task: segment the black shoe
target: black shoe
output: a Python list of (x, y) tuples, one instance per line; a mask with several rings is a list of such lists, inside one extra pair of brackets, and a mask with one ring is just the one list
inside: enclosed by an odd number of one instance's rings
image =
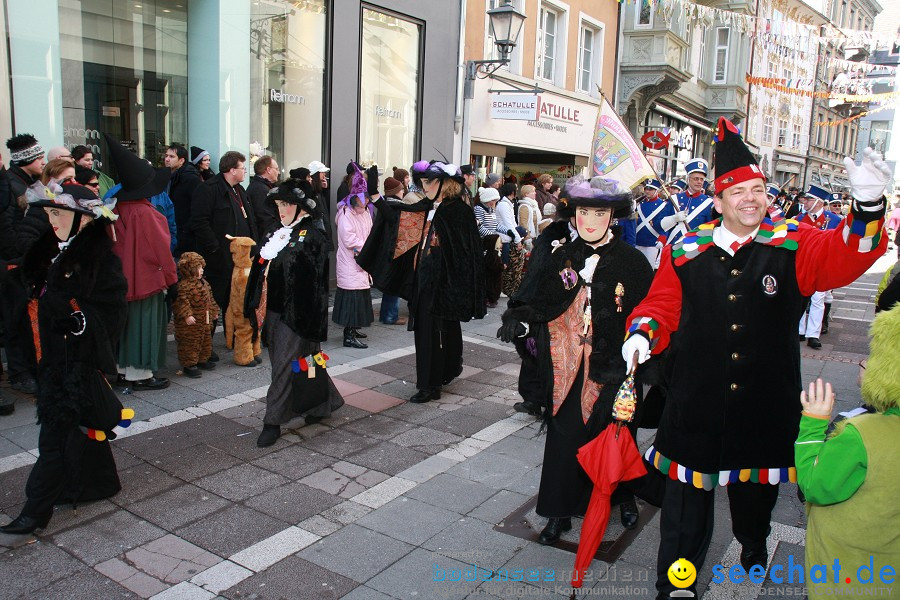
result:
[(126, 379), (124, 374), (118, 374), (115, 381), (114, 386), (124, 388), (130, 385)]
[(351, 334), (345, 334), (343, 342), (343, 346), (346, 347), (361, 349), (365, 349), (369, 347)]
[(805, 335), (799, 335), (799, 341), (806, 341), (806, 339), (807, 339)]
[(51, 515), (41, 518), (32, 517), (21, 515), (6, 525), (0, 528), (0, 532), (11, 535), (21, 535), (33, 533), (37, 529), (44, 529), (50, 521)]
[(538, 543), (544, 545), (550, 545), (556, 543), (560, 539), (562, 531), (568, 531), (572, 529), (571, 518), (568, 517), (564, 518), (550, 518), (547, 524), (541, 533), (538, 539)]
[(37, 391), (37, 386), (36, 382), (33, 378), (28, 377), (15, 381), (11, 382), (10, 385), (12, 389), (25, 394), (34, 395)]
[(278, 439), (281, 433), (279, 425), (264, 425), (263, 429), (257, 441), (257, 447), (267, 447), (273, 445)]
[(216, 352), (213, 351), (210, 356), (208, 360), (210, 362), (218, 362), (220, 359)]
[(192, 378), (201, 378), (202, 376), (198, 367), (199, 365), (191, 367), (183, 367), (182, 371), (185, 376)]
[(9, 415), (14, 413), (15, 409), (15, 400), (11, 398), (0, 396), (0, 416), (4, 416)]
[(625, 528), (630, 530), (635, 528), (637, 524), (639, 516), (638, 508), (634, 499), (633, 498), (621, 503), (619, 507), (620, 509), (620, 519), (622, 524)]
[(424, 403), (441, 398), (441, 392), (439, 388), (432, 388), (430, 389), (423, 389), (418, 391), (409, 401), (411, 403)]
[(761, 547), (742, 547), (740, 558), (740, 562), (745, 571), (749, 573), (750, 569), (756, 565), (761, 565), (765, 571), (767, 567), (767, 551), (764, 545)]
[(814, 349), (821, 349), (822, 345), (818, 338), (815, 338), (811, 337), (807, 339), (807, 346)]
[(359, 328), (351, 328), (351, 332), (354, 337), (359, 338), (363, 338), (361, 339), (367, 338), (367, 334), (364, 333), (359, 330)]
[(238, 366), (243, 367), (256, 367), (258, 363), (254, 360), (252, 360), (246, 364), (234, 363)]
[(260, 364), (262, 363), (262, 359), (261, 356), (258, 355), (254, 357), (254, 361), (256, 364)]
[(542, 410), (541, 406), (533, 402), (527, 401), (521, 401), (523, 402), (518, 402), (513, 405), (514, 410), (518, 412), (526, 413), (536, 417), (542, 417)]
[(135, 390), (158, 390), (167, 388), (169, 386), (170, 382), (168, 378), (158, 378), (152, 375), (152, 377), (142, 380), (131, 382), (131, 387)]
[(326, 418), (321, 416), (305, 415), (304, 420), (306, 425), (311, 425), (318, 424)]

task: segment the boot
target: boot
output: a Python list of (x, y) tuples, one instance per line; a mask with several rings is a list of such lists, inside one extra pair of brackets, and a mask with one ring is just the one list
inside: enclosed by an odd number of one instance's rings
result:
[(563, 518), (550, 518), (547, 524), (541, 533), (538, 539), (538, 543), (544, 545), (550, 545), (559, 541), (562, 532), (571, 530), (572, 526), (570, 516)]
[(620, 504), (620, 519), (623, 527), (630, 530), (636, 527), (639, 517), (638, 508), (633, 497), (630, 499), (625, 501)]
[(13, 413), (15, 409), (15, 399), (6, 396), (0, 393), (0, 415), (9, 415)]
[(821, 335), (826, 335), (829, 331), (829, 317), (832, 303), (824, 303), (823, 323), (822, 321)]
[(49, 522), (52, 514), (40, 518), (21, 515), (6, 525), (0, 528), (0, 532), (10, 535), (21, 535), (33, 533), (37, 529), (44, 529)]
[(343, 346), (352, 348), (365, 349), (369, 347), (362, 342), (356, 337), (353, 334), (353, 328), (345, 327), (343, 332), (344, 336), (343, 342)]
[(272, 445), (277, 441), (280, 436), (280, 427), (277, 425), (264, 425), (263, 429), (257, 441), (257, 447), (267, 447)]
[(359, 328), (353, 327), (351, 330), (354, 337), (359, 338), (367, 338), (367, 334), (361, 332)]

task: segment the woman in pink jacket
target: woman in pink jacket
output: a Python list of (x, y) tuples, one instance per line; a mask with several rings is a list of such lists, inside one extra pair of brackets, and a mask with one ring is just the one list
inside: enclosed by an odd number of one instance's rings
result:
[[(338, 203), (335, 220), (337, 227), (337, 241), (336, 264), (337, 286), (332, 320), (344, 327), (343, 346), (364, 349), (369, 347), (359, 339), (368, 337), (358, 329), (371, 325), (374, 317), (370, 292), (371, 282), (370, 275), (357, 264), (355, 258), (363, 246), (371, 230), (373, 222), (372, 214), (374, 210), (367, 193), (368, 189), (366, 177), (355, 165), (351, 180), (350, 194)], [(373, 173), (377, 183), (377, 170)]]

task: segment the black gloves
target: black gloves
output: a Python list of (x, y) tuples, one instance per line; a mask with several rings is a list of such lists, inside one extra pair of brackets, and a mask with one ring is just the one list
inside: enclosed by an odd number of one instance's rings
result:
[(502, 324), (497, 333), (497, 337), (502, 341), (508, 343), (526, 334), (527, 330), (523, 324), (517, 320), (513, 319), (504, 319)]
[(376, 195), (379, 193), (378, 188), (378, 183), (379, 177), (377, 165), (373, 165), (366, 170), (367, 191), (370, 196)]
[(66, 317), (61, 317), (54, 320), (52, 326), (53, 333), (60, 334), (73, 334), (80, 335), (84, 330), (86, 322), (83, 313), (77, 311)]

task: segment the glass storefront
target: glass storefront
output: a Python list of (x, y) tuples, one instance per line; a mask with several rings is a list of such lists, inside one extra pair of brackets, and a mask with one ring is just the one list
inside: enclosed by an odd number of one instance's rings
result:
[(419, 101), (419, 73), (421, 42), (421, 25), (395, 16), (364, 7), (362, 11), (362, 35), (360, 65), (359, 147), (358, 159), (365, 167), (374, 163), (387, 170), (394, 167), (408, 168), (419, 156), (417, 140)]
[(140, 0), (125, 2), (114, 0), (59, 0), (59, 14), (64, 142), (70, 148), (80, 144), (92, 146), (98, 155), (100, 148), (100, 132), (107, 132), (121, 140), (140, 156), (159, 163), (167, 145), (174, 142), (187, 143), (187, 17), (186, 0)]
[(259, 143), (265, 153), (274, 156), (286, 175), (290, 169), (307, 165), (311, 160), (323, 160), (324, 93), (327, 20), (325, 0), (286, 1), (282, 0), (258, 0), (251, 4), (250, 52), (251, 56), (250, 87), (250, 141)]

